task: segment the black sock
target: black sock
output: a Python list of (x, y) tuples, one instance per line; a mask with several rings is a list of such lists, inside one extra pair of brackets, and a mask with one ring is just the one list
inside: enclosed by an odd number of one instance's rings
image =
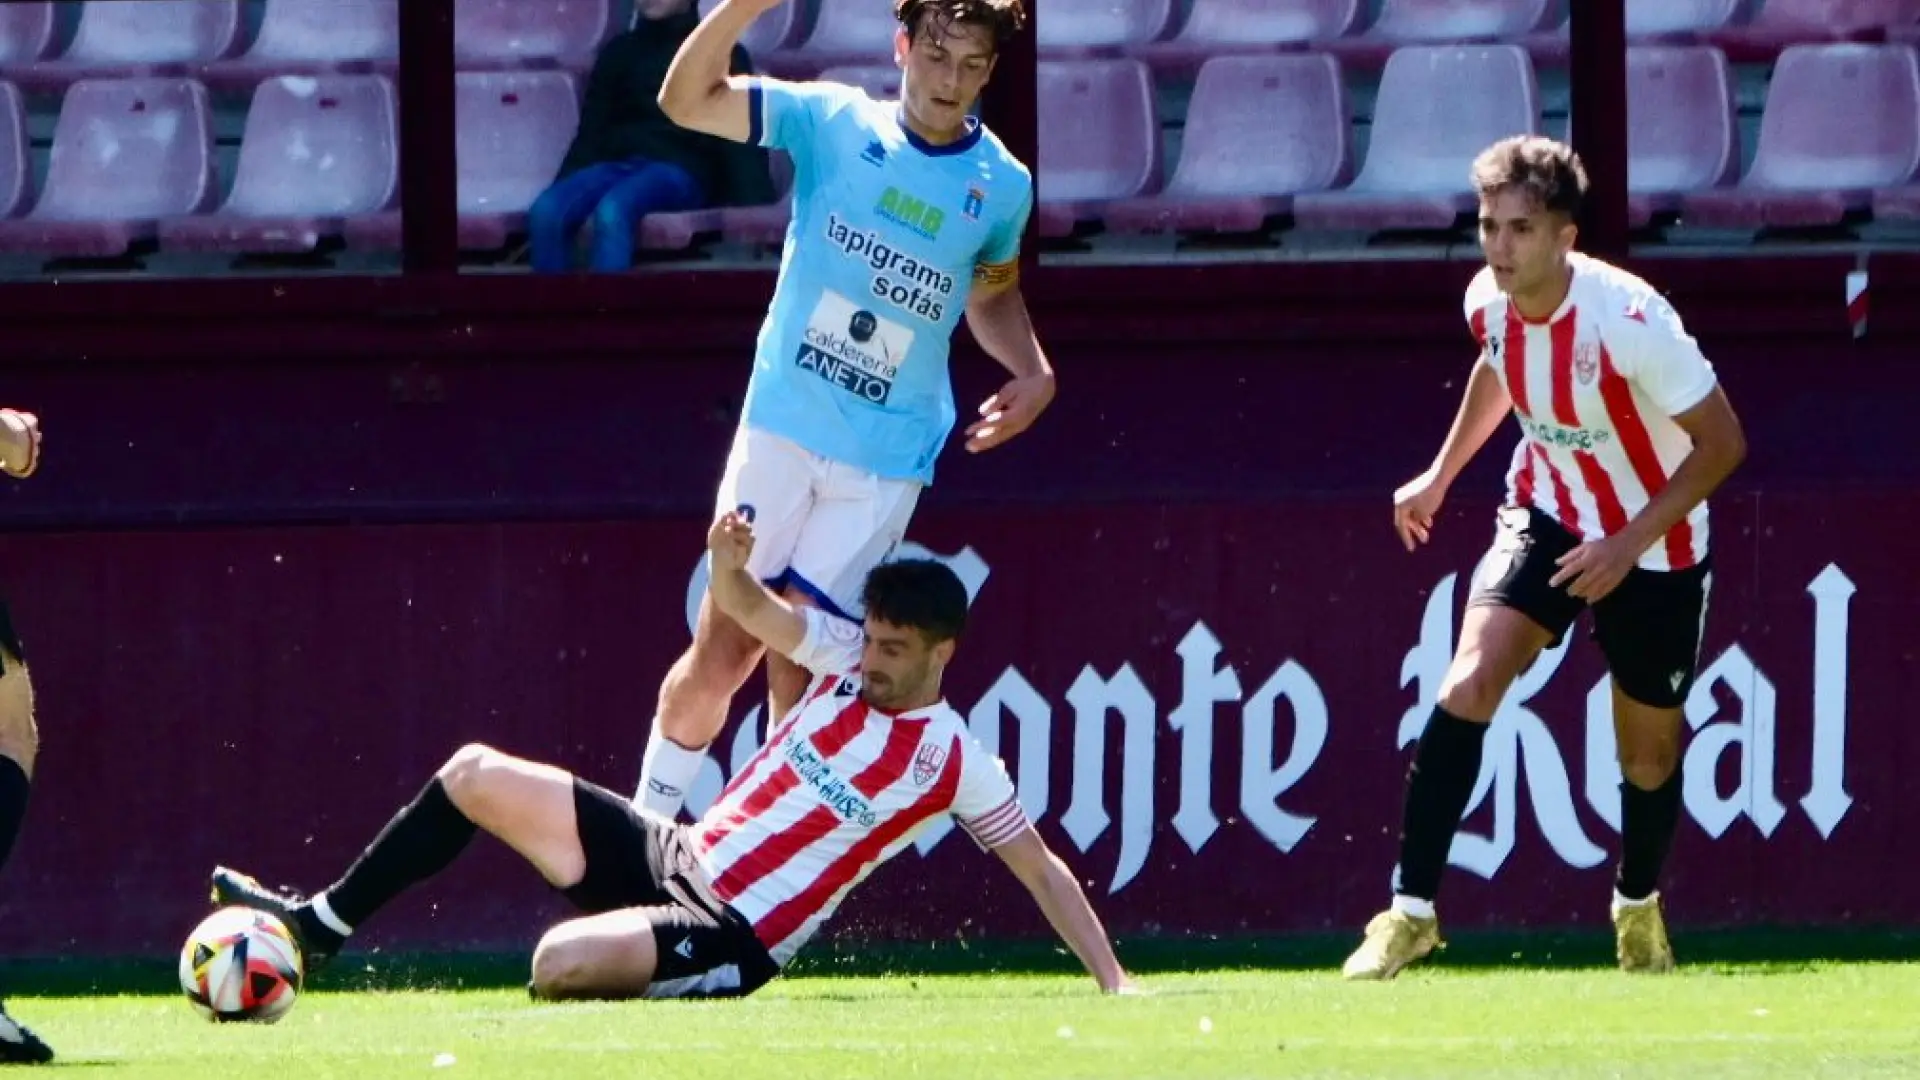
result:
[(1435, 901), (1450, 847), (1478, 777), (1488, 724), (1465, 721), (1436, 706), (1418, 743), (1415, 758), (1408, 772), (1400, 845), (1400, 858), (1394, 877), (1394, 894)]
[(1659, 788), (1650, 791), (1641, 789), (1624, 780), (1620, 785), (1622, 817), (1622, 853), (1616, 877), (1616, 888), (1622, 897), (1632, 900), (1643, 900), (1655, 890), (1677, 827), (1683, 796), (1682, 770), (1677, 764), (1673, 773)]
[(4, 866), (14, 848), (24, 817), (31, 785), (29, 777), (22, 766), (11, 757), (0, 755), (0, 866)]
[[(438, 776), (427, 784), (413, 802), (401, 809), (340, 879), (326, 891), (327, 902), (333, 913), (350, 927), (356, 927), (413, 884), (433, 876), (451, 864), (475, 834), (476, 826), (451, 802)], [(304, 908), (302, 915), (313, 914)]]

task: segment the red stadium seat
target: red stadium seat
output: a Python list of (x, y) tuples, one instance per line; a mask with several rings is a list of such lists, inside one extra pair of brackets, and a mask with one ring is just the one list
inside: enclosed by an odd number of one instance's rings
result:
[(162, 222), (157, 233), (164, 249), (199, 252), (293, 253), (314, 251), (323, 240), (340, 237), (346, 218), (389, 210), (395, 202), (399, 183), (397, 101), (392, 81), (381, 75), (278, 76), (259, 84), (248, 113), (232, 190), (218, 212), (173, 218)]
[(12, 68), (42, 60), (52, 51), (55, 38), (55, 10), (52, 0), (21, 0), (21, 2), (0, 3), (0, 68)]
[(1377, 19), (1364, 34), (1332, 41), (1325, 46), (1348, 63), (1370, 65), (1384, 63), (1394, 49), (1411, 44), (1514, 41), (1552, 29), (1557, 11), (1553, 0), (1385, 0)]
[[(578, 94), (574, 78), (566, 72), (482, 71), (456, 74), (456, 147), (458, 175), (458, 242), (463, 250), (482, 251), (502, 249), (512, 235), (524, 230), (526, 210), (554, 179), (578, 127)], [(366, 250), (397, 250), (402, 244), (402, 224), (397, 211), (347, 221), (344, 234), (350, 248)]]
[(456, 61), (464, 69), (556, 64), (577, 70), (589, 69), (600, 47), (611, 38), (613, 18), (610, 0), (454, 0)]
[(769, 153), (771, 179), (779, 196), (774, 203), (757, 206), (713, 208), (685, 212), (649, 215), (640, 222), (638, 240), (641, 247), (651, 250), (679, 250), (692, 246), (700, 237), (717, 234), (734, 243), (773, 246), (782, 244), (791, 219), (790, 191), (793, 178), (792, 159), (783, 151), (776, 150)]
[(1743, 0), (1625, 0), (1626, 32), (1631, 39), (1642, 39), (1676, 35), (1688, 35), (1717, 30), (1735, 24), (1742, 9)]
[(0, 219), (12, 218), (25, 209), (31, 190), (31, 165), (26, 113), (23, 98), (18, 88), (11, 83), (0, 81)]
[(1043, 56), (1063, 57), (1154, 42), (1162, 37), (1170, 27), (1174, 14), (1172, 0), (1049, 0), (1044, 16), (1037, 21), (1037, 44)]
[(1629, 219), (1634, 228), (1649, 224), (1656, 213), (1678, 210), (1681, 193), (1724, 186), (1736, 180), (1741, 162), (1731, 69), (1723, 53), (1711, 47), (1639, 45), (1628, 48), (1627, 85), (1629, 108)]
[(171, 78), (81, 80), (67, 89), (55, 129), (48, 173), (41, 196), (25, 217), (0, 222), (0, 251), (65, 256), (112, 257), (126, 254), (135, 242), (153, 238), (159, 219), (203, 211), (215, 197), (211, 164), (210, 110), (205, 88), (194, 80)]
[(1733, 62), (1744, 63), (1773, 59), (1783, 49), (1794, 44), (1885, 40), (1889, 28), (1907, 26), (1920, 20), (1920, 0), (1765, 0), (1750, 24), (1730, 25), (1709, 33), (1705, 39), (1726, 51)]
[[(803, 23), (803, 5), (801, 0), (786, 0), (757, 17), (742, 35), (740, 43), (754, 60), (758, 71), (761, 57), (791, 47), (799, 36)], [(700, 0), (699, 8), (704, 14), (717, 6), (719, 0)]]
[(235, 90), (253, 86), (268, 77), (285, 74), (321, 74), (344, 71), (378, 70), (391, 75), (398, 63), (398, 0), (267, 0), (257, 35), (245, 53), (235, 59), (212, 63), (203, 72), (203, 78), (216, 89)]
[(815, 77), (822, 81), (836, 82), (861, 88), (872, 98), (879, 100), (897, 100), (900, 93), (902, 73), (898, 67), (891, 65), (866, 65), (862, 66), (839, 66), (822, 71)]
[(1350, 115), (1344, 79), (1337, 61), (1323, 53), (1273, 56), (1230, 56), (1211, 59), (1200, 70), (1187, 116), (1182, 153), (1164, 194), (1122, 200), (1109, 205), (1104, 215), (1108, 228), (1121, 233), (1180, 231), (1252, 232), (1261, 229), (1268, 218), (1289, 212), (1295, 193), (1324, 190), (1347, 182), (1351, 176)]
[(1909, 45), (1793, 45), (1782, 52), (1770, 85), (1752, 167), (1735, 188), (1690, 193), (1681, 198), (1683, 223), (1717, 229), (1840, 225), (1848, 213), (1868, 209), (1873, 189), (1904, 184), (1920, 169), (1920, 63)]
[(1192, 8), (1179, 32), (1169, 40), (1136, 46), (1128, 54), (1148, 62), (1157, 71), (1186, 73), (1196, 70), (1210, 57), (1248, 52), (1269, 51), (1330, 40), (1350, 33), (1359, 22), (1362, 6), (1360, 0), (1193, 0)]
[(898, 24), (892, 13), (892, 5), (864, 0), (820, 0), (812, 30), (797, 47), (754, 57), (757, 67), (774, 74), (789, 77), (811, 75), (834, 66), (872, 64), (892, 56), (892, 45)]
[(1385, 66), (1376, 98), (1369, 149), (1355, 183), (1342, 190), (1298, 195), (1293, 202), (1296, 223), (1307, 229), (1371, 230), (1448, 228), (1475, 206), (1469, 175), (1472, 160), (1491, 143), (1511, 135), (1539, 133), (1539, 110), (1535, 72), (1526, 52), (1513, 44), (1470, 46), (1413, 46), (1396, 51)]
[(100, 79), (121, 76), (170, 76), (191, 74), (206, 64), (230, 56), (239, 41), (240, 6), (230, 0), (96, 0), (80, 6), (79, 19), (72, 42), (60, 57), (39, 62), (18, 71), (15, 76), (30, 90), (56, 90), (83, 79)]
[(1038, 74), (1039, 133), (1038, 222), (1042, 237), (1070, 236), (1080, 222), (1097, 219), (1105, 203), (1158, 191), (1161, 179), (1161, 150), (1152, 79), (1146, 64), (1130, 59), (1040, 62)]

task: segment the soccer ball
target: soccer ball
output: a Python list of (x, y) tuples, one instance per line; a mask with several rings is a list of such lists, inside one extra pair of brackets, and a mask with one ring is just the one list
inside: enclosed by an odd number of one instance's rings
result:
[(299, 949), (283, 922), (271, 914), (234, 905), (215, 912), (197, 925), (183, 945), (178, 963), (181, 987), (197, 1012), (210, 1021), (250, 1021), (270, 1023), (281, 1019), (293, 1006), (304, 976)]

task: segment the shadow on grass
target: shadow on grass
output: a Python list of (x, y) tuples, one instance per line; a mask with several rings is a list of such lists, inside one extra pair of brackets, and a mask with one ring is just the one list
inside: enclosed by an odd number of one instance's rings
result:
[[(866, 943), (844, 939), (816, 944), (787, 970), (790, 975), (813, 977), (1076, 974), (1078, 962), (1059, 945), (1041, 942)], [(1825, 962), (1909, 962), (1920, 958), (1920, 930), (1768, 929), (1676, 931), (1676, 947), (1684, 967), (1750, 969), (1757, 973)], [(1122, 939), (1117, 946), (1123, 963), (1136, 974), (1247, 970), (1334, 972), (1358, 939), (1356, 934), (1278, 937)], [(526, 984), (528, 957), (496, 953), (417, 954), (348, 952), (309, 983), (312, 991), (359, 991), (520, 989)], [(11, 996), (173, 995), (179, 993), (173, 957), (161, 959), (50, 959), (10, 961), (4, 966), (0, 991)], [(1432, 963), (1451, 969), (1534, 968), (1565, 970), (1612, 967), (1613, 939), (1607, 932), (1461, 932)]]

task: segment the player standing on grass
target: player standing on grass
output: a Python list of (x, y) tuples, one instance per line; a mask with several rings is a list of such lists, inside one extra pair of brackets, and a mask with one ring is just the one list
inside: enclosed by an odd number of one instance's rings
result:
[(448, 867), (478, 829), (494, 834), (523, 856), (586, 915), (550, 929), (534, 952), (530, 990), (538, 997), (731, 997), (749, 994), (778, 973), (866, 875), (908, 845), (919, 826), (949, 813), (974, 840), (1004, 860), (1105, 992), (1133, 990), (1076, 878), (1032, 828), (1000, 763), (974, 740), (963, 718), (942, 699), (941, 681), (967, 618), (967, 593), (951, 569), (934, 560), (899, 560), (874, 569), (864, 587), (866, 627), (782, 600), (750, 575), (754, 542), (750, 524), (729, 512), (709, 530), (710, 596), (718, 609), (759, 640), (817, 675), (800, 706), (785, 717), (704, 818), (691, 826), (672, 823), (567, 772), (476, 745), (459, 750), (395, 817), (336, 884), (309, 900), (267, 891), (251, 878), (223, 868), (213, 872), (214, 900), (271, 911), (288, 923), (312, 968), (331, 957), (356, 927), (411, 885)]
[(1544, 138), (1516, 136), (1486, 149), (1472, 167), (1486, 264), (1466, 291), (1465, 314), (1481, 350), (1454, 423), (1430, 469), (1395, 493), (1394, 524), (1409, 551), (1427, 541), (1449, 486), (1511, 409), (1522, 426), (1493, 543), (1467, 600), (1458, 647), (1409, 771), (1392, 906), (1369, 922), (1363, 943), (1344, 964), (1348, 979), (1389, 979), (1440, 943), (1434, 903), (1453, 838), (1479, 775), (1486, 729), (1511, 683), (1588, 608), (1612, 680), (1612, 705), (1621, 771), (1622, 845), (1612, 904), (1619, 965), (1626, 971), (1666, 971), (1674, 965), (1656, 886), (1680, 813), (1682, 708), (1694, 680), (1711, 576), (1706, 500), (1742, 460), (1746, 449), (1739, 423), (1712, 369), (1668, 302), (1639, 277), (1572, 250), (1587, 176), (1570, 147)]
[[(38, 746), (32, 685), (23, 650), (4, 601), (0, 601), (0, 865), (4, 864), (12, 852), (24, 818)], [(0, 472), (15, 478), (27, 478), (38, 468), (42, 438), (35, 415), (12, 409), (0, 409)], [(52, 1061), (55, 1052), (31, 1031), (13, 1021), (0, 1003), (0, 1063), (38, 1064)]]
[[(775, 295), (760, 333), (743, 415), (718, 492), (717, 511), (747, 512), (760, 536), (750, 571), (788, 597), (858, 621), (860, 583), (899, 544), (956, 417), (948, 369), (950, 339), (963, 312), (976, 341), (1012, 375), (966, 431), (969, 452), (995, 448), (1028, 428), (1054, 396), (1054, 375), (1034, 333), (1017, 281), (1019, 247), (1032, 205), (1031, 173), (971, 113), (1003, 46), (1024, 24), (1021, 0), (898, 0), (894, 61), (904, 70), (900, 103), (880, 103), (845, 85), (729, 76), (729, 57), (744, 28), (781, 0), (724, 0), (683, 43), (659, 94), (661, 108), (681, 127), (789, 152), (795, 168), (791, 220)], [(663, 680), (635, 800), (651, 811), (675, 817), (735, 694), (765, 650), (752, 636), (704, 604), (689, 648)], [(769, 718), (784, 716), (807, 682), (804, 671), (768, 653)]]

